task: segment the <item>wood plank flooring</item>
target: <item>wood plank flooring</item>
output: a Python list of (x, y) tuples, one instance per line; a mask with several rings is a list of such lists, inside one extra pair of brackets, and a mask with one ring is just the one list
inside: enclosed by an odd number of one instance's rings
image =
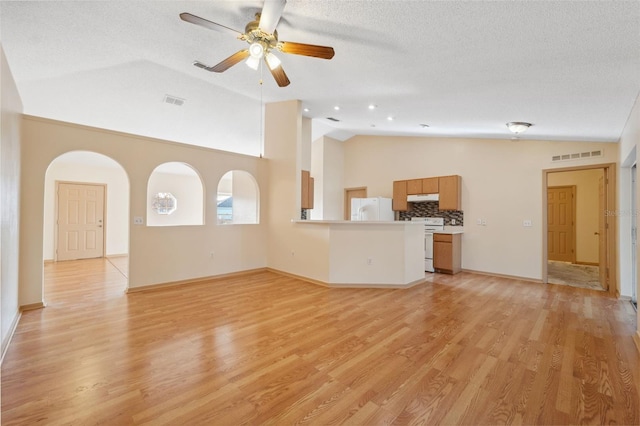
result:
[(640, 358), (634, 346), (635, 315), (628, 301), (615, 300), (603, 292), (464, 273), (453, 276), (429, 275), (430, 282), (408, 289), (328, 289), (270, 272), (149, 292), (124, 294), (125, 278), (112, 262), (98, 259), (50, 264), (45, 267), (47, 309), (24, 312), (2, 367), (2, 425), (83, 425), (314, 424), (428, 424), (640, 424)]

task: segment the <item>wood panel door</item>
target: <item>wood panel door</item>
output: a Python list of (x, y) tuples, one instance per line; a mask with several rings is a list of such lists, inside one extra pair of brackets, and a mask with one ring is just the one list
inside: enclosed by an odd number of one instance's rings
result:
[(574, 263), (575, 261), (575, 186), (562, 186), (560, 187), (551, 187), (547, 188), (547, 194), (548, 200), (547, 204), (548, 212), (547, 222), (548, 242), (548, 260), (564, 261)]
[(104, 229), (105, 185), (68, 183), (57, 183), (57, 241), (56, 260), (64, 260), (98, 258), (104, 256)]
[(351, 220), (351, 198), (367, 198), (367, 187), (359, 187), (357, 188), (345, 188), (345, 220)]
[(606, 220), (604, 212), (605, 210), (605, 179), (603, 175), (599, 179), (599, 222), (598, 231), (599, 253), (599, 279), (600, 283), (605, 290), (608, 290), (608, 266), (607, 243), (606, 245), (607, 237)]

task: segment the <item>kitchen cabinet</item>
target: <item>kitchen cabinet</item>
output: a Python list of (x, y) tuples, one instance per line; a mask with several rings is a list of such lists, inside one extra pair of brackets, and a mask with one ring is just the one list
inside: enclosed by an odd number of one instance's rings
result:
[(393, 190), (392, 209), (395, 211), (408, 211), (407, 194), (407, 181), (393, 181)]
[(433, 177), (429, 178), (425, 178), (421, 179), (422, 183), (422, 193), (425, 194), (432, 194), (439, 193), (439, 178), (437, 177)]
[(461, 205), (461, 177), (458, 175), (453, 175), (451, 176), (444, 176), (438, 177), (439, 195), (439, 210), (462, 210)]
[(453, 274), (460, 272), (461, 268), (461, 234), (442, 234), (434, 233), (433, 238), (433, 259), (434, 269), (438, 272)]
[(407, 203), (407, 195), (426, 194), (439, 194), (439, 210), (462, 210), (461, 201), (461, 184), (462, 178), (458, 175), (453, 175), (449, 176), (445, 176), (416, 179), (397, 181), (393, 181), (393, 211), (405, 211), (410, 210), (411, 204)]
[(310, 172), (302, 169), (301, 174), (302, 179), (301, 190), (301, 209), (314, 209), (314, 178), (310, 177)]
[(412, 195), (423, 194), (422, 179), (415, 179), (411, 180), (408, 180), (406, 184), (407, 188), (407, 195)]

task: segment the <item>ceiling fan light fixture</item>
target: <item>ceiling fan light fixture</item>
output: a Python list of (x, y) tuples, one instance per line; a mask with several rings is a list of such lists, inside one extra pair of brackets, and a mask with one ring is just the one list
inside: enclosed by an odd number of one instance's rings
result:
[(260, 59), (252, 56), (251, 56), (247, 59), (246, 64), (247, 66), (254, 70), (257, 70), (259, 66), (260, 62)]
[(262, 43), (258, 42), (255, 42), (250, 45), (249, 50), (250, 54), (252, 58), (261, 59), (264, 54), (265, 49)]
[(527, 122), (507, 122), (506, 125), (510, 131), (516, 134), (522, 133), (532, 126), (532, 124)]
[(271, 52), (268, 52), (265, 57), (267, 63), (270, 69), (273, 70), (280, 66), (281, 64), (281, 60)]

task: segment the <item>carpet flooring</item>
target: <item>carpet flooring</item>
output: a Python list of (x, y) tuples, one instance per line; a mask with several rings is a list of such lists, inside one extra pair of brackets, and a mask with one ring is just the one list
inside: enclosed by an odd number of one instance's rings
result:
[(603, 291), (605, 289), (600, 285), (599, 278), (599, 266), (573, 264), (566, 262), (552, 261), (548, 261), (548, 283), (554, 284), (558, 284)]

